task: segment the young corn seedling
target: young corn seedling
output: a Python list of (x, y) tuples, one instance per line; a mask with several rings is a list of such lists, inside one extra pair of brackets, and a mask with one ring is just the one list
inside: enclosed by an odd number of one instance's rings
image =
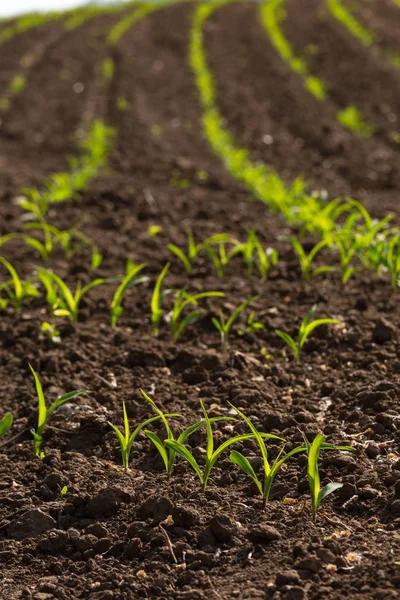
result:
[(299, 240), (290, 235), (289, 239), (297, 256), (298, 256), (303, 277), (306, 282), (310, 282), (312, 278), (325, 273), (337, 270), (335, 267), (325, 266), (314, 268), (312, 267), (312, 263), (323, 248), (327, 247), (331, 247), (332, 243), (329, 236), (322, 240), (313, 247), (311, 251), (307, 254)]
[(46, 333), (51, 342), (56, 344), (61, 342), (60, 332), (56, 327), (55, 325), (46, 321), (45, 321), (41, 323), (41, 332)]
[(69, 317), (75, 324), (78, 320), (78, 314), (80, 302), (85, 294), (91, 289), (107, 282), (107, 280), (102, 278), (95, 279), (84, 287), (79, 280), (74, 294), (59, 276), (49, 270), (43, 269), (38, 270), (38, 277), (45, 287), (47, 294), (47, 300), (51, 306), (54, 316), (64, 316)]
[(0, 302), (0, 308), (5, 308), (10, 301), (13, 304), (16, 310), (19, 311), (24, 300), (29, 300), (39, 296), (39, 292), (35, 286), (29, 281), (22, 281), (12, 264), (4, 258), (0, 256), (0, 262), (7, 270), (11, 277), (11, 280), (4, 283), (0, 284), (0, 293), (3, 289), (6, 293), (9, 299), (3, 299)]
[(400, 233), (396, 233), (398, 234), (393, 235), (387, 244), (386, 256), (382, 256), (382, 259), (384, 266), (387, 270), (391, 287), (395, 291), (399, 288), (400, 266)]
[(187, 326), (195, 322), (199, 316), (199, 310), (193, 310), (183, 316), (184, 310), (189, 306), (196, 306), (200, 299), (212, 297), (225, 297), (224, 293), (215, 291), (207, 292), (203, 292), (198, 294), (192, 295), (183, 290), (176, 290), (177, 296), (169, 317), (170, 321), (173, 341), (176, 342), (183, 331)]
[(352, 262), (357, 255), (358, 244), (356, 240), (353, 239), (349, 240), (349, 238), (338, 234), (335, 238), (335, 245), (339, 251), (340, 257), (341, 285), (342, 283), (343, 287), (356, 272), (360, 271), (360, 267), (356, 267), (352, 266)]
[(253, 275), (254, 265), (256, 265), (262, 279), (266, 279), (271, 267), (276, 265), (278, 261), (278, 251), (272, 248), (268, 248), (264, 250), (255, 231), (250, 230), (246, 242), (240, 245), (239, 249), (242, 255), (249, 275)]
[(170, 290), (161, 291), (161, 286), (164, 279), (170, 266), (170, 263), (167, 263), (159, 275), (153, 290), (151, 301), (151, 318), (153, 333), (156, 336), (158, 336), (160, 323), (163, 313), (162, 306), (163, 300), (165, 296)]
[(299, 364), (301, 351), (307, 339), (314, 330), (318, 327), (326, 324), (339, 325), (343, 324), (338, 320), (328, 318), (313, 320), (316, 309), (316, 305), (314, 305), (307, 314), (300, 326), (296, 342), (288, 333), (276, 329), (275, 333), (282, 339), (283, 339), (292, 351), (296, 361)]
[(118, 287), (113, 297), (111, 304), (111, 327), (115, 327), (123, 311), (122, 304), (126, 290), (141, 283), (148, 280), (148, 277), (138, 276), (140, 272), (146, 265), (144, 263), (140, 265), (134, 265), (128, 266), (127, 273)]
[(227, 251), (225, 242), (220, 242), (217, 244), (218, 250), (215, 250), (209, 242), (204, 242), (204, 249), (206, 253), (211, 260), (216, 270), (218, 277), (223, 277), (225, 273), (230, 260), (242, 252), (242, 245), (238, 242), (230, 239), (228, 243), (233, 244), (233, 248), (231, 250)]
[[(263, 462), (263, 469), (264, 473), (263, 482), (258, 478), (253, 468), (247, 458), (241, 453), (235, 450), (231, 451), (230, 456), (231, 461), (236, 465), (247, 475), (253, 480), (263, 499), (263, 510), (269, 498), (271, 488), (275, 478), (281, 466), (292, 456), (307, 449), (303, 446), (299, 446), (284, 455), (284, 445), (281, 449), (278, 455), (272, 464), (269, 463), (267, 449), (264, 441), (266, 436), (258, 431), (247, 416), (228, 401), (229, 404), (245, 422), (253, 434), (256, 441), (260, 449)], [(284, 442), (283, 438), (276, 438)]]
[(196, 243), (193, 232), (189, 230), (187, 235), (188, 235), (187, 251), (186, 252), (175, 244), (168, 244), (167, 248), (182, 262), (188, 274), (191, 274), (193, 270), (195, 261), (198, 255), (205, 245), (209, 245), (211, 246), (216, 243), (229, 242), (232, 238), (227, 234), (217, 234), (208, 238), (200, 243)]
[(31, 432), (33, 436), (33, 448), (34, 454), (40, 458), (44, 458), (44, 453), (40, 450), (43, 442), (43, 434), (49, 418), (54, 411), (67, 402), (78, 396), (89, 393), (87, 390), (78, 390), (67, 393), (60, 397), (47, 408), (42, 386), (39, 378), (33, 367), (29, 364), (30, 369), (33, 375), (38, 399), (38, 420), (37, 429), (32, 429)]
[(257, 299), (257, 295), (239, 305), (233, 312), (230, 317), (226, 320), (221, 310), (219, 313), (219, 319), (213, 317), (212, 322), (216, 329), (219, 331), (221, 339), (221, 349), (224, 353), (226, 351), (228, 343), (228, 336), (233, 324), (240, 314), (241, 312), (245, 310), (250, 303)]
[(254, 313), (250, 313), (250, 314), (247, 319), (246, 326), (246, 327), (247, 328), (238, 330), (238, 335), (243, 335), (247, 333), (252, 334), (250, 333), (255, 333), (258, 331), (265, 329), (264, 325), (260, 322), (256, 321)]
[[(333, 482), (329, 483), (321, 489), (318, 467), (319, 456), (320, 450), (324, 448), (324, 436), (319, 433), (311, 444), (303, 432), (302, 434), (305, 444), (308, 457), (307, 473), (309, 482), (310, 493), (312, 502), (312, 518), (315, 523), (317, 511), (322, 501), (330, 494), (343, 486), (343, 483)], [(336, 446), (329, 443), (329, 449), (344, 451), (353, 451), (354, 449), (349, 446)]]
[(234, 421), (235, 419), (231, 417), (216, 417), (203, 419), (187, 427), (176, 440), (168, 422), (168, 415), (166, 415), (160, 410), (152, 399), (141, 389), (142, 396), (147, 400), (163, 423), (167, 436), (167, 441), (164, 441), (152, 431), (146, 430), (143, 431), (157, 449), (164, 463), (168, 478), (170, 478), (175, 460), (176, 452), (174, 448), (168, 446), (166, 442), (173, 442), (184, 448), (184, 445), (189, 437), (200, 427), (206, 424), (224, 421)]
[[(122, 403), (123, 409), (124, 430), (122, 431), (109, 421), (108, 423), (115, 433), (120, 444), (121, 450), (122, 463), (126, 473), (129, 469), (129, 462), (132, 446), (139, 433), (152, 422), (162, 419), (160, 415), (151, 418), (146, 420), (140, 424), (131, 433), (125, 402)], [(179, 417), (179, 414), (165, 414), (164, 418)]]
[(0, 438), (1, 438), (9, 431), (12, 426), (13, 421), (13, 417), (11, 413), (6, 413), (0, 421)]
[[(177, 454), (181, 456), (188, 462), (195, 472), (199, 479), (204, 493), (206, 490), (210, 474), (218, 459), (222, 453), (235, 443), (241, 442), (245, 440), (254, 438), (254, 433), (238, 435), (224, 442), (216, 449), (214, 449), (214, 440), (212, 426), (212, 419), (209, 418), (202, 401), (199, 402), (203, 413), (206, 426), (207, 436), (205, 465), (202, 469), (190, 451), (181, 443), (173, 440), (169, 438), (164, 441), (164, 445)], [(260, 433), (259, 435), (265, 438), (282, 440), (273, 434), (268, 434)]]

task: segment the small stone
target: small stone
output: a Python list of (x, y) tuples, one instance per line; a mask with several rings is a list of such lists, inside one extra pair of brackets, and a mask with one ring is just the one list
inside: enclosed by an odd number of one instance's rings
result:
[(376, 343), (380, 344), (391, 341), (395, 335), (396, 331), (396, 327), (390, 321), (383, 317), (380, 317), (376, 322), (374, 330), (372, 336), (372, 341)]
[(210, 529), (212, 533), (218, 542), (222, 543), (226, 543), (230, 541), (236, 532), (236, 528), (231, 519), (227, 515), (219, 514), (212, 518), (209, 524)]
[(247, 537), (251, 542), (259, 544), (269, 543), (280, 539), (281, 535), (277, 529), (271, 526), (265, 524), (261, 524), (256, 527), (252, 528), (249, 532)]
[(141, 552), (142, 546), (142, 541), (138, 538), (133, 538), (126, 543), (124, 549), (124, 558), (130, 560), (135, 558), (139, 558)]
[(330, 564), (334, 563), (336, 558), (333, 552), (327, 548), (318, 548), (317, 553), (316, 551), (318, 558), (319, 558), (326, 564)]
[(391, 504), (390, 508), (390, 512), (393, 514), (400, 514), (400, 500), (396, 500)]
[(299, 586), (291, 586), (288, 590), (284, 592), (282, 596), (282, 600), (307, 600), (307, 594), (305, 590), (301, 587)]
[(365, 486), (359, 493), (359, 497), (364, 500), (372, 500), (375, 498), (379, 496), (379, 491), (375, 489), (368, 486)]
[(94, 535), (95, 537), (99, 539), (108, 537), (108, 531), (106, 527), (100, 523), (94, 523), (90, 525), (85, 529), (85, 533), (88, 534)]
[(62, 488), (65, 483), (65, 481), (59, 473), (55, 472), (53, 472), (46, 477), (43, 482), (43, 485), (46, 485), (51, 491), (55, 492), (59, 492)]
[(168, 498), (159, 496), (158, 497), (150, 496), (140, 505), (137, 511), (136, 515), (138, 519), (142, 519), (153, 518), (156, 523), (160, 523), (161, 521), (165, 520), (167, 516), (171, 513), (172, 503)]
[(81, 537), (77, 540), (76, 547), (77, 551), (83, 553), (88, 550), (92, 550), (97, 542), (98, 541), (96, 537), (94, 535), (86, 534), (86, 535), (79, 536)]
[(181, 527), (185, 529), (189, 529), (198, 524), (199, 520), (199, 515), (197, 511), (193, 508), (189, 507), (172, 507), (172, 517), (174, 522), (176, 526)]
[(56, 527), (56, 521), (50, 516), (39, 509), (32, 509), (24, 513), (11, 522), (7, 527), (7, 534), (9, 538), (20, 539), (33, 538)]
[(375, 459), (376, 457), (380, 455), (380, 451), (379, 447), (375, 444), (371, 442), (370, 442), (367, 447), (365, 451), (367, 456), (371, 459)]
[(320, 570), (321, 570), (322, 566), (321, 560), (317, 558), (313, 557), (303, 558), (298, 564), (297, 567), (298, 569), (308, 571), (315, 574)]
[(300, 577), (297, 571), (293, 569), (294, 570), (288, 570), (278, 574), (276, 577), (276, 585), (280, 586), (287, 585), (291, 585), (296, 584), (300, 582)]
[(95, 496), (88, 501), (86, 508), (86, 512), (89, 517), (96, 517), (116, 511), (121, 504), (126, 495), (123, 491), (117, 488), (108, 488), (101, 491)]

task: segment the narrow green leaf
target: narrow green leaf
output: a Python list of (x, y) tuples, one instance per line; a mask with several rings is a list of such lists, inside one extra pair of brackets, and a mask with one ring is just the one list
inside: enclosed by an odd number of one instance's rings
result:
[(253, 468), (246, 457), (238, 451), (233, 450), (230, 454), (230, 459), (232, 463), (237, 465), (241, 470), (253, 480), (260, 492), (262, 494), (262, 487), (261, 483), (258, 479), (256, 474)]
[(177, 454), (184, 458), (192, 467), (196, 473), (201, 483), (203, 484), (203, 475), (200, 468), (198, 464), (193, 456), (185, 446), (176, 441), (172, 440), (165, 440), (165, 445), (172, 450)]
[(6, 413), (3, 417), (0, 422), (0, 438), (4, 436), (8, 431), (11, 427), (13, 422), (13, 417), (11, 413)]
[(165, 446), (159, 437), (154, 433), (149, 430), (142, 430), (145, 434), (151, 441), (157, 449), (159, 453), (162, 458), (167, 472), (169, 472), (169, 460), (167, 452)]

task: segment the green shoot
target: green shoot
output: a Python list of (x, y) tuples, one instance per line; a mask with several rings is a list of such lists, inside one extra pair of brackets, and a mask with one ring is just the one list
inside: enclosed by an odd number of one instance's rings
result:
[(11, 413), (6, 413), (0, 421), (0, 438), (2, 438), (10, 429), (12, 425), (13, 421), (13, 417)]
[(156, 448), (158, 451), (164, 463), (168, 478), (170, 478), (175, 460), (176, 452), (174, 448), (168, 446), (167, 442), (173, 442), (184, 448), (184, 445), (189, 437), (191, 435), (200, 427), (208, 422), (212, 423), (224, 421), (234, 421), (235, 419), (231, 417), (218, 417), (203, 419), (186, 428), (176, 440), (167, 420), (168, 415), (166, 415), (160, 410), (152, 399), (141, 389), (142, 394), (162, 421), (167, 435), (167, 441), (163, 442), (156, 434), (148, 430), (144, 430), (144, 432)]
[[(206, 490), (210, 474), (217, 460), (221, 454), (233, 444), (254, 438), (254, 433), (241, 435), (236, 436), (222, 443), (218, 448), (214, 450), (214, 440), (212, 426), (213, 420), (209, 418), (202, 401), (199, 402), (203, 413), (207, 432), (206, 453), (206, 460), (203, 470), (200, 466), (192, 454), (179, 440), (175, 441), (170, 438), (164, 441), (164, 445), (171, 450), (184, 458), (188, 462), (195, 472), (199, 479), (204, 493)], [(282, 439), (272, 434), (267, 434), (261, 433), (260, 436), (271, 439), (276, 439), (280, 440)]]
[(170, 316), (170, 321), (173, 341), (176, 342), (186, 327), (196, 321), (199, 316), (199, 310), (192, 310), (183, 317), (183, 312), (188, 306), (192, 305), (196, 306), (200, 299), (212, 297), (225, 297), (224, 293), (215, 291), (198, 293), (199, 294), (192, 295), (183, 290), (176, 290), (177, 294)]
[(111, 327), (115, 327), (123, 311), (122, 304), (126, 290), (147, 280), (147, 277), (137, 277), (138, 273), (146, 266), (145, 263), (133, 266), (129, 268), (127, 274), (118, 287), (111, 303)]
[(386, 254), (381, 257), (383, 263), (388, 272), (390, 284), (393, 290), (395, 291), (399, 288), (400, 266), (400, 233), (395, 233), (387, 244), (386, 250)]
[(196, 244), (193, 232), (189, 229), (188, 234), (187, 250), (186, 252), (175, 244), (168, 244), (167, 248), (180, 260), (186, 269), (187, 273), (191, 274), (193, 270), (194, 264), (197, 257), (201, 250), (207, 245), (212, 245), (216, 243), (232, 241), (232, 237), (227, 234), (217, 234), (208, 238), (202, 242)]
[(238, 451), (232, 451), (230, 455), (231, 461), (235, 464), (247, 475), (252, 479), (263, 498), (263, 509), (268, 501), (271, 488), (274, 480), (281, 466), (292, 456), (307, 449), (303, 446), (299, 446), (284, 455), (284, 445), (281, 449), (272, 465), (268, 462), (268, 454), (264, 440), (265, 436), (258, 431), (247, 416), (228, 401), (229, 404), (246, 423), (253, 434), (256, 441), (260, 449), (263, 461), (264, 478), (262, 483), (257, 476), (253, 468), (246, 457)]
[(280, 330), (276, 330), (275, 333), (282, 338), (293, 352), (296, 362), (299, 363), (301, 351), (307, 339), (314, 330), (318, 327), (326, 324), (341, 325), (342, 323), (338, 320), (328, 318), (313, 320), (316, 308), (315, 304), (307, 314), (301, 324), (296, 341), (287, 333)]
[(343, 287), (355, 273), (361, 269), (358, 267), (353, 267), (351, 263), (356, 255), (357, 256), (358, 241), (352, 237), (349, 245), (348, 242), (348, 237), (347, 239), (339, 234), (335, 238), (335, 244), (339, 251), (340, 257), (341, 282)]
[(42, 332), (47, 334), (51, 342), (56, 343), (60, 343), (61, 341), (60, 332), (56, 327), (55, 325), (46, 321), (41, 323), (41, 330)]
[(245, 310), (250, 303), (257, 299), (257, 296), (255, 296), (246, 301), (241, 304), (232, 312), (231, 316), (227, 320), (223, 314), (221, 310), (219, 313), (219, 319), (213, 317), (212, 322), (216, 329), (219, 331), (221, 339), (221, 349), (224, 353), (226, 351), (228, 343), (228, 338), (231, 328), (233, 324), (240, 314), (241, 312)]
[(249, 275), (252, 275), (255, 263), (262, 279), (265, 279), (268, 275), (270, 268), (277, 265), (279, 255), (277, 250), (270, 248), (264, 249), (261, 244), (255, 231), (250, 230), (246, 242), (239, 245), (239, 249), (242, 255)]
[(362, 138), (368, 138), (372, 136), (375, 131), (375, 126), (365, 121), (362, 113), (360, 109), (355, 106), (348, 106), (340, 111), (337, 116), (339, 123), (344, 127), (357, 134)]
[(264, 325), (260, 322), (256, 321), (254, 313), (250, 313), (250, 315), (248, 316), (245, 329), (242, 329), (238, 330), (239, 335), (243, 335), (247, 333), (251, 334), (261, 330), (265, 329)]
[(113, 59), (111, 57), (107, 57), (103, 60), (102, 67), (102, 73), (103, 83), (107, 83), (111, 81), (114, 75), (115, 66), (114, 63)]
[[(115, 433), (120, 444), (121, 450), (122, 462), (126, 473), (129, 469), (129, 462), (132, 446), (138, 435), (143, 428), (148, 426), (151, 423), (162, 418), (158, 415), (146, 420), (140, 424), (131, 433), (125, 402), (122, 403), (123, 409), (124, 431), (119, 430), (115, 425), (108, 421), (108, 423)], [(168, 414), (164, 417), (178, 417), (181, 415), (175, 414)]]
[(312, 267), (312, 263), (321, 250), (326, 247), (331, 247), (332, 243), (331, 239), (328, 237), (316, 244), (307, 255), (300, 241), (292, 236), (288, 236), (295, 252), (299, 258), (301, 270), (305, 281), (308, 282), (313, 278), (319, 275), (336, 270), (336, 268), (327, 266), (318, 267), (314, 269)]
[[(22, 281), (12, 264), (4, 258), (0, 256), (0, 262), (7, 270), (11, 276), (11, 280), (4, 283), (0, 284), (0, 291), (4, 290), (8, 296), (8, 300), (13, 304), (16, 310), (19, 311), (24, 300), (28, 300), (39, 296), (39, 293), (36, 287), (29, 281)], [(1, 307), (5, 307), (8, 301), (6, 300), (1, 303)]]
[(233, 244), (233, 248), (227, 251), (226, 247), (225, 242), (219, 242), (217, 245), (219, 250), (214, 250), (211, 243), (207, 240), (204, 244), (204, 249), (206, 253), (211, 260), (216, 270), (218, 277), (223, 277), (226, 271), (228, 265), (232, 258), (233, 258), (242, 252), (242, 245), (231, 240), (227, 243)]
[[(312, 505), (312, 516), (314, 523), (315, 521), (317, 511), (323, 499), (333, 492), (342, 487), (342, 483), (333, 482), (329, 483), (323, 488), (321, 490), (320, 479), (318, 468), (319, 455), (320, 451), (323, 447), (325, 437), (319, 433), (311, 444), (303, 432), (303, 437), (306, 447), (308, 458), (308, 465), (307, 469)], [(349, 446), (339, 446), (329, 445), (329, 449), (345, 451), (353, 451), (354, 449)]]
[(162, 306), (163, 299), (166, 293), (161, 291), (161, 286), (164, 279), (170, 266), (170, 263), (167, 263), (162, 270), (158, 277), (155, 285), (153, 291), (151, 301), (151, 318), (153, 333), (156, 336), (158, 336), (160, 323), (163, 313)]
[(79, 280), (74, 294), (59, 276), (49, 270), (43, 269), (38, 270), (38, 276), (47, 291), (47, 300), (51, 306), (54, 316), (65, 316), (71, 319), (75, 324), (78, 320), (78, 314), (80, 302), (85, 294), (91, 289), (107, 282), (107, 280), (102, 278), (95, 279), (84, 287)]
[(46, 403), (41, 383), (37, 374), (31, 365), (29, 364), (30, 369), (34, 377), (35, 384), (38, 400), (38, 422), (36, 430), (32, 429), (31, 431), (34, 440), (33, 445), (33, 450), (35, 455), (43, 459), (44, 453), (40, 450), (43, 442), (43, 434), (49, 418), (54, 411), (67, 402), (80, 395), (90, 393), (86, 390), (78, 390), (67, 393), (58, 398), (49, 408), (46, 408)]

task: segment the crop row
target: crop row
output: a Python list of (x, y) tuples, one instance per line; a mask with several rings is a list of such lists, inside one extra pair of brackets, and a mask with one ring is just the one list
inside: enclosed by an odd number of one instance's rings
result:
[[(288, 441), (274, 434), (259, 431), (245, 414), (229, 402), (230, 407), (237, 417), (210, 417), (202, 401), (200, 403), (203, 418), (185, 428), (179, 435), (175, 434), (171, 419), (182, 418), (180, 414), (165, 414), (148, 395), (141, 389), (142, 396), (153, 410), (154, 416), (138, 424), (132, 432), (125, 405), (123, 401), (123, 429), (119, 429), (115, 424), (108, 422), (117, 437), (120, 446), (122, 463), (128, 473), (132, 446), (138, 436), (142, 431), (155, 447), (162, 459), (168, 479), (170, 480), (177, 455), (186, 461), (199, 479), (203, 491), (205, 493), (211, 472), (224, 452), (230, 450), (230, 461), (240, 468), (243, 473), (249, 477), (262, 497), (262, 507), (266, 507), (275, 478), (284, 464), (292, 457), (301, 453), (307, 453), (307, 472), (312, 505), (312, 516), (314, 521), (319, 506), (323, 499), (344, 484), (331, 482), (321, 489), (318, 467), (320, 450), (353, 451), (352, 446), (340, 446), (325, 442), (324, 435), (318, 434), (311, 443), (303, 433), (304, 444), (293, 448), (285, 454), (285, 447)], [(77, 390), (64, 394), (47, 407), (43, 389), (39, 378), (33, 367), (29, 365), (34, 378), (38, 403), (38, 419), (36, 429), (32, 429), (34, 455), (40, 458), (45, 456), (42, 448), (44, 431), (52, 413), (66, 403), (81, 395), (90, 393), (86, 390)], [(238, 417), (249, 428), (249, 433), (234, 435), (215, 447), (215, 434), (212, 427), (213, 423), (236, 422)], [(248, 458), (240, 451), (230, 449), (235, 444), (240, 444), (247, 440), (254, 440), (260, 452), (263, 466), (262, 475), (257, 474)], [(187, 444), (191, 435), (204, 426), (206, 431), (205, 459), (203, 463), (197, 460)], [(272, 440), (282, 445), (273, 463), (269, 459), (265, 440)], [(0, 439), (12, 428), (13, 418), (11, 413), (7, 413), (0, 422)], [(161, 423), (166, 436), (164, 440), (148, 426), (157, 422)]]
[[(320, 101), (325, 101), (328, 97), (327, 87), (325, 82), (319, 77), (314, 76), (310, 72), (306, 61), (303, 57), (299, 57), (295, 55), (286, 36), (282, 28), (282, 21), (284, 20), (286, 12), (284, 8), (287, 0), (270, 0), (270, 1), (262, 3), (260, 7), (262, 22), (269, 36), (274, 47), (283, 60), (287, 63), (291, 70), (301, 76), (304, 82), (305, 88), (316, 98)], [(337, 114), (337, 120), (344, 127), (363, 138), (369, 137), (374, 134), (375, 128), (373, 124), (366, 122), (361, 110), (353, 105), (342, 108)]]

